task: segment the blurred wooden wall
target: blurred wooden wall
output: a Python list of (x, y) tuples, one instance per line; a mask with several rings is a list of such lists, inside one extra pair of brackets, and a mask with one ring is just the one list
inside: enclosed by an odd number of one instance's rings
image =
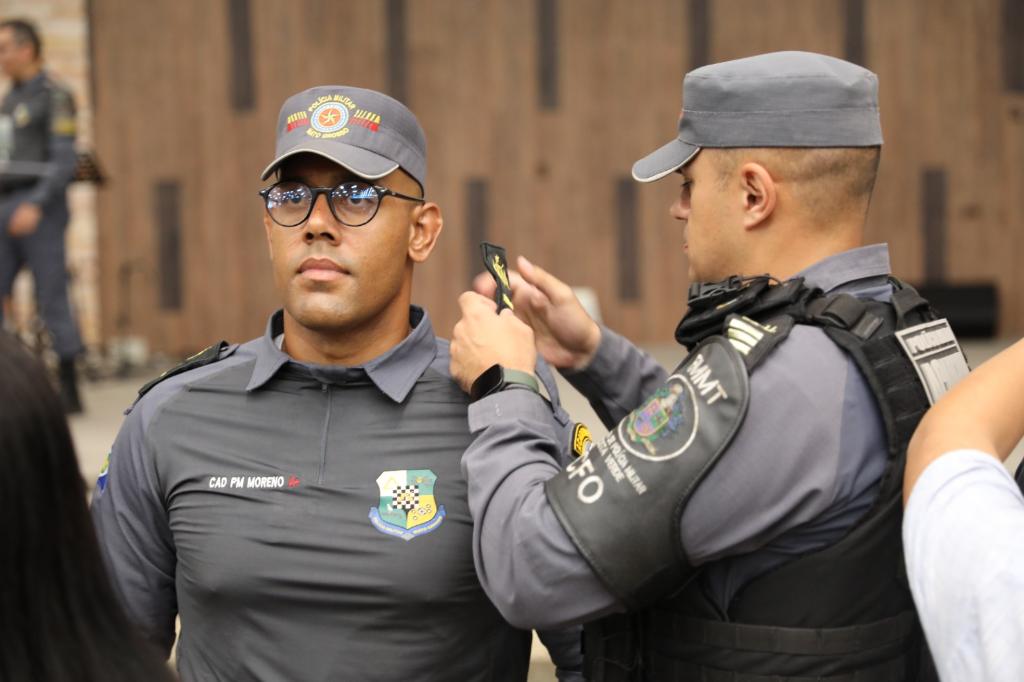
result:
[(141, 333), (156, 349), (180, 354), (222, 338), (242, 340), (261, 334), (267, 314), (277, 306), (262, 228), (258, 173), (272, 156), (277, 111), (285, 96), (315, 84), (336, 83), (381, 89), (405, 101), (418, 116), (428, 135), (428, 195), (445, 209), (446, 226), (439, 248), (417, 275), (416, 300), (429, 308), (439, 334), (449, 335), (456, 299), (477, 269), (477, 242), (484, 237), (532, 258), (574, 284), (595, 288), (607, 323), (639, 341), (668, 341), (685, 304), (686, 278), (679, 229), (666, 212), (678, 186), (670, 180), (643, 186), (629, 180), (632, 162), (674, 136), (683, 73), (701, 64), (783, 49), (811, 49), (860, 62), (879, 74), (885, 148), (870, 219), (869, 240), (890, 242), (896, 273), (912, 281), (941, 277), (952, 283), (993, 280), (1001, 291), (1001, 333), (1024, 333), (1024, 269), (1024, 71), (1024, 3), (1006, 0), (790, 0), (770, 4), (755, 0), (363, 0), (206, 0), (90, 0), (94, 78), (96, 144), (111, 178), (99, 201), (104, 338)]

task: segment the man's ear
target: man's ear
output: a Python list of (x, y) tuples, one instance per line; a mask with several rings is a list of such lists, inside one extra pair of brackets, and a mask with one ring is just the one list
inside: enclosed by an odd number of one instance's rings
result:
[(440, 206), (433, 202), (426, 202), (420, 206), (414, 209), (411, 216), (408, 253), (410, 259), (416, 263), (421, 263), (426, 261), (433, 249), (443, 228), (443, 218)]
[(739, 170), (740, 187), (743, 193), (743, 211), (744, 217), (743, 224), (745, 229), (754, 229), (764, 224), (775, 210), (778, 197), (778, 190), (776, 182), (766, 168), (760, 164), (753, 162), (747, 162)]

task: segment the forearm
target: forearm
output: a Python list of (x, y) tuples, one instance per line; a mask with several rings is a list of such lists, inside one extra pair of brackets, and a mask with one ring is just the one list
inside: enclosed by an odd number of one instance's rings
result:
[(614, 426), (655, 390), (664, 383), (667, 373), (652, 357), (612, 330), (602, 327), (600, 345), (590, 364), (583, 370), (563, 373), (568, 382), (586, 397), (606, 427)]
[(519, 627), (552, 628), (583, 622), (618, 608), (614, 598), (599, 581), (559, 523), (546, 497), (544, 483), (560, 470), (554, 459), (561, 446), (546, 403), (537, 395), (524, 390), (510, 390), (485, 398), (470, 406), (470, 428), (478, 436), (463, 457), (463, 469), (469, 485), (469, 506), (474, 519), (474, 554), (481, 583), (495, 605), (509, 622)]
[(1005, 459), (1024, 435), (1024, 401), (1020, 401), (1020, 392), (1024, 384), (1024, 341), (1019, 341), (973, 371), (930, 409), (918, 427), (908, 449), (906, 472), (904, 482), (904, 501), (908, 499), (914, 485), (927, 466), (937, 458), (950, 451), (968, 448), (983, 451)]

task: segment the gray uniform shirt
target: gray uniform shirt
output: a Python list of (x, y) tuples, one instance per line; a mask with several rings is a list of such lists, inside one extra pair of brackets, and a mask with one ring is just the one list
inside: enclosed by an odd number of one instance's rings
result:
[[(182, 680), (526, 680), (531, 635), (508, 625), (486, 597), (475, 575), (471, 545), (472, 525), (459, 458), (471, 439), (466, 420), (467, 398), (449, 376), (447, 342), (435, 338), (427, 315), (414, 307), (412, 333), (389, 352), (357, 369), (294, 363), (273, 341), (281, 332), (280, 312), (272, 318), (264, 337), (238, 347), (230, 356), (162, 381), (132, 407), (117, 438), (92, 503), (95, 526), (116, 587), (132, 619), (167, 653), (174, 639), (174, 616), (181, 615), (178, 664)], [(580, 665), (578, 633), (541, 634), (560, 667)]]
[[(792, 558), (830, 544), (841, 538), (871, 506), (887, 457), (884, 423), (865, 379), (856, 366), (819, 328), (798, 325), (751, 376), (749, 411), (732, 444), (699, 487), (681, 515), (681, 540), (691, 563), (707, 566), (702, 578), (712, 599), (724, 611), (739, 588), (751, 579)], [(593, 572), (565, 532), (545, 497), (544, 482), (559, 471), (551, 458), (568, 445), (546, 419), (543, 401), (526, 391), (504, 391), (470, 405), (470, 427), (478, 437), (463, 456), (463, 469), (469, 482), (469, 503), (476, 522), (474, 550), (484, 588), (509, 620), (522, 627), (544, 627), (583, 622), (624, 608)], [(603, 329), (600, 348), (587, 370), (567, 376), (611, 427), (635, 408), (666, 379), (667, 373), (651, 358), (611, 330)], [(831, 256), (800, 273), (810, 286), (886, 301), (891, 294), (887, 246), (873, 245)]]
[(13, 188), (33, 187), (24, 200), (41, 205), (46, 204), (62, 197), (74, 174), (76, 159), (74, 146), (76, 129), (74, 100), (69, 90), (49, 77), (44, 70), (25, 82), (15, 84), (0, 103), (0, 161), (46, 163), (45, 170), (41, 175), (0, 174), (0, 191)]

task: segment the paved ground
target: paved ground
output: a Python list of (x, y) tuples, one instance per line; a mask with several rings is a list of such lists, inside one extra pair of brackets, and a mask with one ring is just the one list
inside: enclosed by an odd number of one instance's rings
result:
[[(71, 418), (71, 427), (84, 477), (89, 483), (95, 480), (102, 466), (121, 421), (123, 412), (132, 402), (138, 388), (151, 378), (141, 376), (126, 380), (85, 383), (83, 387), (83, 398), (86, 408), (85, 414)], [(603, 435), (599, 420), (582, 397), (559, 377), (563, 403), (571, 414), (578, 420), (588, 423), (596, 436)], [(1006, 346), (1008, 342), (1002, 341), (965, 342), (965, 351), (972, 366), (976, 366)], [(535, 646), (534, 659), (530, 677), (531, 682), (553, 682), (555, 678), (542, 646)], [(664, 366), (673, 367), (683, 358), (683, 350), (677, 345), (658, 345), (648, 349)], [(1023, 443), (1006, 464), (1013, 470), (1024, 452)]]

